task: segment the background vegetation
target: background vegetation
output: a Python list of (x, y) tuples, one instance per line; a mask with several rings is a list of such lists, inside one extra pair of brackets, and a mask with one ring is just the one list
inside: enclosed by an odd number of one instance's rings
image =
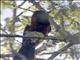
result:
[[(58, 59), (58, 60), (62, 59), (60, 60), (68, 60), (68, 58), (73, 60), (80, 60), (80, 32), (80, 1), (78, 0), (55, 0), (57, 1), (53, 0), (32, 0), (22, 1), (18, 1), (2, 0), (1, 2), (0, 0), (1, 5), (0, 3), (1, 8), (0, 13), (1, 18), (0, 21), (0, 34), (7, 34), (16, 35), (14, 34), (22, 35), (24, 29), (27, 24), (30, 24), (31, 16), (32, 15), (34, 11), (39, 10), (44, 10), (48, 13), (50, 18), (51, 28), (52, 29), (50, 33), (49, 32), (49, 36), (56, 37), (54, 38), (59, 39), (55, 41), (53, 38), (52, 40), (54, 43), (56, 49), (60, 51), (53, 52), (51, 57), (46, 60), (53, 60), (51, 59), (55, 60)], [(8, 37), (1, 37), (0, 42), (1, 42), (0, 47), (1, 45), (1, 59), (5, 60), (9, 60), (12, 59), (8, 56), (14, 56), (15, 52), (16, 54), (17, 52), (20, 48), (21, 47), (21, 43), (22, 39), (20, 38), (10, 37), (12, 38)], [(55, 58), (59, 53), (59, 56), (63, 56), (64, 54), (65, 52), (65, 57), (61, 59), (60, 57)], [(60, 40), (65, 40), (61, 42)], [(66, 44), (71, 43), (68, 45)], [(62, 49), (60, 48), (65, 47)], [(58, 47), (58, 48), (56, 47), (57, 45)], [(48, 39), (50, 40), (52, 39)], [(50, 51), (52, 51), (51, 49)], [(62, 50), (59, 50), (60, 49)], [(10, 58), (7, 58), (8, 57)]]

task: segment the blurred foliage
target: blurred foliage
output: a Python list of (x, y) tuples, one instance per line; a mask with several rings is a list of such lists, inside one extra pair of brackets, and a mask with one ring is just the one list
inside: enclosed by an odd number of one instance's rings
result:
[[(63, 6), (60, 5), (64, 3), (65, 2), (61, 3), (61, 1), (59, 0), (54, 1), (52, 0), (48, 0), (44, 1), (46, 0), (41, 0), (40, 2), (39, 0), (39, 4), (40, 6), (38, 7), (42, 7), (45, 11), (47, 11), (52, 18), (53, 16), (53, 20), (56, 24), (56, 25), (60, 27), (59, 31), (56, 31), (56, 28), (54, 28), (55, 24), (51, 24), (51, 28), (52, 28), (51, 34), (55, 35), (57, 38), (64, 38), (68, 36), (74, 37), (75, 36), (80, 39), (80, 13), (79, 10), (80, 12), (80, 6), (79, 8), (76, 4), (78, 3), (76, 2), (73, 3), (73, 0), (68, 0), (69, 4), (66, 8), (64, 4)], [(5, 0), (7, 1), (3, 0), (1, 2), (0, 0), (1, 5), (0, 3), (2, 9), (8, 8), (12, 9), (16, 8), (16, 12), (18, 8), (19, 9), (22, 9), (23, 10), (21, 15), (19, 16), (13, 16), (15, 17), (15, 21), (14, 20), (13, 17), (10, 17), (5, 19), (6, 25), (5, 24), (6, 29), (5, 27), (6, 31), (7, 31), (11, 33), (14, 32), (13, 33), (15, 32), (16, 33), (20, 31), (24, 30), (25, 26), (29, 24), (30, 24), (31, 20), (31, 16), (26, 16), (26, 14), (24, 15), (22, 14), (28, 12), (26, 11), (31, 11), (32, 12), (36, 10), (43, 10), (41, 9), (40, 9), (35, 6), (36, 4), (35, 3), (28, 8), (26, 6), (25, 8), (20, 6), (19, 8), (18, 5), (13, 1)], [(71, 36), (73, 34), (69, 33), (70, 34), (72, 34), (70, 35), (68, 35), (67, 31), (68, 32), (72, 30), (78, 30), (79, 32), (79, 33), (74, 34), (75, 35)], [(14, 42), (13, 44), (13, 48), (14, 46), (17, 48), (13, 49), (19, 51), (17, 49), (21, 47), (21, 45), (16, 45), (18, 44)], [(3, 49), (7, 51), (9, 48), (9, 47), (12, 48), (8, 45), (6, 45), (6, 48), (4, 47), (1, 49), (5, 48)], [(13, 25), (13, 20), (15, 23), (14, 26)], [(63, 43), (62, 45), (59, 46), (62, 47), (63, 47)], [(13, 27), (15, 28), (13, 32), (13, 30)], [(14, 8), (14, 4), (16, 4), (15, 6)], [(4, 40), (6, 41), (9, 39)], [(74, 31), (73, 33), (75, 33)]]
[(4, 1), (6, 0), (1, 0), (0, 3), (2, 4), (0, 4), (2, 7), (3, 8), (13, 8), (12, 3), (13, 5), (13, 1), (7, 1), (9, 0)]

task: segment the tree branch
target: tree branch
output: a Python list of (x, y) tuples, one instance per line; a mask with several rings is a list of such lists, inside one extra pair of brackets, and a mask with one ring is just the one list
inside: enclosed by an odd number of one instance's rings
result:
[(70, 43), (61, 49), (57, 51), (52, 53), (51, 57), (50, 57), (46, 60), (54, 60), (52, 59), (56, 57), (56, 56), (64, 51), (65, 51), (74, 44)]
[(49, 40), (50, 39), (54, 41), (66, 41), (63, 39), (58, 39), (52, 36), (44, 37), (29, 37), (20, 35), (16, 35), (6, 34), (0, 34), (0, 37), (16, 37), (23, 38), (27, 38), (40, 39), (45, 39)]

